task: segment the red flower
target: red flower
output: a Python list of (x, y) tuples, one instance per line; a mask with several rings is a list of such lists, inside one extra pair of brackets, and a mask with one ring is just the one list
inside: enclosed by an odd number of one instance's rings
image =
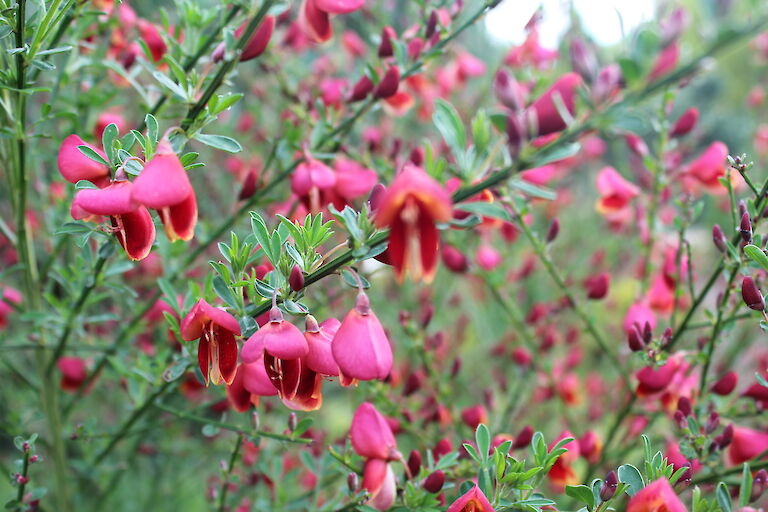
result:
[(447, 512), (495, 512), (492, 506), (486, 497), (476, 484), (473, 488), (453, 502), (447, 510)]
[[(265, 51), (273, 32), (275, 24), (275, 18), (272, 16), (266, 16), (258, 26), (244, 48), (240, 56), (240, 62), (244, 62), (260, 56)], [(225, 52), (225, 45), (222, 41), (217, 47), (212, 54), (212, 61), (217, 62), (223, 59)], [(234, 38), (239, 39), (249, 23), (247, 21), (242, 23), (234, 33)]]
[(151, 216), (146, 208), (133, 200), (133, 190), (134, 184), (128, 181), (116, 181), (101, 189), (80, 189), (74, 199), (70, 210), (73, 218), (80, 220), (93, 215), (99, 216), (104, 215), (109, 216), (111, 225), (115, 235), (131, 260), (142, 260), (148, 256), (155, 238), (156, 232)]
[(376, 223), (379, 228), (388, 227), (390, 231), (388, 254), (391, 263), (395, 269), (398, 280), (402, 280), (407, 272), (415, 281), (423, 279), (428, 282), (432, 280), (437, 268), (439, 241), (439, 233), (434, 223), (450, 221), (452, 214), (451, 200), (444, 188), (420, 168), (407, 163), (380, 199), (376, 215)]
[(195, 194), (186, 172), (167, 139), (163, 139), (158, 145), (156, 154), (146, 165), (134, 182), (134, 186), (132, 196), (135, 201), (147, 207), (157, 210), (164, 225), (167, 236), (171, 241), (180, 240), (190, 240), (194, 235), (194, 230), (197, 219), (197, 206)]
[(106, 160), (106, 155), (100, 150), (82, 140), (79, 136), (72, 134), (65, 138), (60, 147), (58, 154), (58, 169), (62, 176), (68, 181), (72, 183), (76, 183), (81, 180), (86, 180), (91, 181), (98, 185), (107, 182), (109, 175), (109, 169), (104, 165), (92, 160), (83, 154), (77, 147), (83, 145), (87, 146), (101, 156)]
[(627, 512), (686, 512), (686, 508), (674, 491), (666, 478), (662, 478), (653, 482), (635, 494), (630, 500), (626, 509)]
[(69, 392), (76, 392), (87, 377), (87, 371), (84, 359), (76, 357), (61, 357), (57, 362), (57, 366), (62, 375), (60, 383), (62, 390)]
[(234, 336), (240, 336), (241, 332), (239, 324), (233, 316), (222, 309), (210, 305), (204, 299), (200, 299), (192, 308), (181, 323), (181, 338), (189, 342), (199, 338), (198, 353), (198, 363), (207, 386), (210, 380), (215, 386), (223, 382), (231, 385), (236, 376), (238, 355), (238, 347)]

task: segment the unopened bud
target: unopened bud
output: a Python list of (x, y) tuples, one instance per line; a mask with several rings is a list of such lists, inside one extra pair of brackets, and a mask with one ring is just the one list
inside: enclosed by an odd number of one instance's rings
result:
[(289, 277), (288, 281), (290, 286), (293, 291), (297, 292), (304, 288), (304, 275), (301, 268), (296, 264), (292, 268)]
[(389, 68), (375, 90), (375, 97), (379, 99), (385, 99), (390, 97), (397, 93), (400, 81), (400, 72), (398, 67), (395, 65)]
[(618, 479), (615, 471), (611, 470), (607, 475), (600, 490), (600, 497), (603, 502), (607, 501), (613, 497), (616, 491), (618, 484)]
[(763, 295), (761, 294), (751, 277), (744, 277), (742, 283), (742, 297), (746, 305), (751, 309), (758, 311), (764, 311), (766, 306)]
[(687, 397), (681, 396), (678, 400), (677, 406), (677, 410), (681, 412), (684, 417), (690, 416), (692, 411), (692, 407), (690, 401)]
[(419, 473), (421, 468), (422, 460), (421, 456), (419, 451), (414, 449), (410, 453), (407, 462), (407, 466), (409, 470), (411, 476), (416, 477)]
[(682, 114), (675, 123), (670, 131), (670, 137), (676, 137), (684, 135), (690, 132), (695, 126), (699, 117), (699, 110), (695, 107), (691, 107)]
[(722, 230), (719, 225), (715, 224), (713, 227), (712, 232), (713, 243), (720, 252), (725, 253), (727, 249), (727, 241), (725, 236)]
[(358, 474), (354, 472), (350, 472), (347, 476), (347, 486), (350, 493), (355, 493), (358, 488), (359, 479)]
[(251, 422), (253, 426), (254, 430), (258, 431), (260, 427), (260, 417), (258, 411), (254, 411), (251, 416)]
[(389, 26), (387, 26), (382, 29), (381, 40), (378, 50), (378, 56), (382, 58), (391, 57), (394, 53), (393, 48), (392, 39), (396, 39), (396, 34), (393, 28)]
[(735, 371), (731, 371), (719, 379), (716, 383), (712, 385), (711, 390), (715, 394), (723, 396), (728, 395), (734, 390), (738, 382), (738, 376)]
[(532, 426), (526, 425), (521, 430), (518, 435), (514, 437), (512, 447), (511, 449), (515, 449), (524, 448), (528, 446), (531, 442), (534, 432)]
[(685, 415), (684, 416), (683, 412), (678, 409), (673, 415), (673, 417), (675, 421), (679, 428), (683, 429), (687, 429), (688, 427), (688, 422)]
[(450, 245), (442, 245), (441, 253), (443, 264), (451, 271), (455, 273), (465, 273), (468, 269), (469, 265), (467, 257), (458, 249)]
[(291, 412), (289, 416), (288, 423), (288, 427), (291, 432), (295, 431), (296, 427), (297, 427), (298, 421), (296, 413), (292, 412)]
[(441, 470), (436, 470), (427, 477), (422, 484), (424, 489), (431, 493), (435, 494), (439, 492), (442, 488), (444, 484), (445, 480), (445, 473)]
[(751, 243), (752, 239), (752, 227), (750, 217), (748, 212), (744, 212), (741, 218), (739, 230), (742, 240), (746, 243)]
[(629, 348), (634, 352), (642, 351), (645, 345), (643, 341), (642, 337), (638, 329), (637, 324), (633, 324), (630, 328), (627, 334), (627, 340)]
[(586, 82), (591, 84), (594, 79), (597, 72), (597, 60), (594, 52), (581, 38), (574, 38), (570, 46), (570, 58), (572, 67)]
[(552, 222), (548, 231), (546, 239), (546, 242), (549, 243), (553, 242), (557, 237), (559, 233), (560, 227), (559, 221), (556, 217)]
[(425, 39), (429, 39), (435, 34), (437, 26), (438, 20), (437, 12), (434, 10), (432, 10), (428, 19), (425, 30)]
[(719, 426), (720, 422), (720, 418), (717, 412), (713, 411), (709, 416), (705, 424), (705, 433), (710, 434), (716, 430)]
[(374, 84), (368, 76), (364, 74), (355, 84), (349, 97), (348, 101), (351, 103), (363, 100), (370, 94), (374, 87)]
[(750, 502), (757, 501), (761, 497), (768, 486), (768, 472), (764, 469), (760, 469), (753, 478), (751, 495), (750, 498)]

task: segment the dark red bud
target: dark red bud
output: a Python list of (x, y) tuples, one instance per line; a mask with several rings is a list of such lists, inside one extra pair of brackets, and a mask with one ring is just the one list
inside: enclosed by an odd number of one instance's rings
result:
[(288, 281), (290, 286), (292, 290), (297, 292), (304, 288), (304, 275), (302, 270), (296, 263), (291, 270)]
[(248, 173), (243, 181), (241, 190), (238, 197), (239, 200), (244, 200), (248, 199), (253, 196), (257, 188), (258, 179), (259, 175), (255, 168), (248, 172)]
[(546, 242), (549, 243), (553, 242), (557, 237), (559, 233), (560, 227), (559, 221), (556, 217), (552, 222), (547, 233)]
[(683, 396), (678, 399), (677, 410), (679, 411), (686, 417), (690, 415), (692, 411), (692, 407), (689, 399)]
[(752, 239), (752, 227), (750, 217), (748, 212), (744, 212), (741, 218), (739, 231), (741, 235), (742, 240), (746, 243), (751, 243)]
[(674, 419), (679, 428), (684, 429), (688, 428), (688, 422), (685, 415), (684, 415), (682, 411), (678, 410), (677, 409), (673, 415)]
[(650, 324), (650, 322), (646, 321), (644, 325), (643, 333), (642, 333), (645, 344), (649, 344), (652, 340), (653, 336), (652, 332), (652, 328)]
[(627, 340), (629, 348), (634, 352), (640, 351), (644, 349), (645, 344), (639, 331), (635, 323), (629, 330), (627, 334)]
[(451, 271), (455, 273), (465, 273), (468, 269), (469, 265), (468, 260), (464, 254), (455, 247), (448, 245), (444, 245), (441, 250), (441, 254), (444, 265)]
[(530, 443), (532, 439), (534, 431), (531, 425), (526, 425), (515, 437), (513, 441), (512, 449), (516, 449), (523, 448), (527, 447)]
[(368, 199), (369, 206), (371, 211), (376, 211), (378, 208), (380, 200), (386, 190), (386, 188), (383, 184), (377, 183), (372, 189)]
[(444, 484), (445, 480), (445, 473), (441, 470), (437, 470), (429, 475), (423, 482), (423, 488), (429, 492), (435, 494), (439, 492), (442, 488)]
[(419, 474), (422, 462), (420, 452), (415, 449), (411, 451), (407, 461), (407, 466), (411, 475), (411, 476), (415, 477)]
[(354, 86), (348, 100), (351, 103), (363, 100), (370, 94), (374, 87), (374, 84), (368, 76), (364, 74), (357, 82)]
[(714, 432), (719, 426), (720, 422), (720, 418), (716, 411), (710, 412), (710, 414), (705, 424), (705, 433), (710, 434)]
[(760, 291), (759, 291), (751, 277), (744, 277), (742, 283), (742, 297), (746, 305), (751, 309), (758, 311), (765, 311), (765, 303), (764, 298)]
[(711, 390), (715, 394), (723, 396), (730, 394), (735, 388), (738, 382), (738, 375), (735, 371), (731, 371), (726, 374), (722, 377), (714, 384), (712, 385)]
[(391, 66), (387, 71), (375, 90), (375, 97), (379, 99), (385, 99), (390, 97), (397, 93), (399, 87), (400, 77), (400, 72), (398, 66)]
[(357, 492), (359, 479), (358, 474), (354, 472), (350, 472), (347, 476), (347, 486), (350, 493), (354, 493)]
[(607, 501), (613, 497), (616, 491), (618, 484), (618, 479), (615, 471), (611, 470), (607, 475), (600, 490), (600, 497), (602, 501)]
[(587, 291), (587, 297), (592, 300), (598, 300), (602, 299), (607, 295), (609, 287), (610, 277), (608, 273), (603, 273), (587, 278), (584, 282), (584, 286)]
[(691, 107), (682, 114), (675, 123), (670, 132), (670, 137), (676, 137), (685, 135), (693, 129), (697, 123), (699, 117), (699, 113), (697, 107)]
[(438, 20), (437, 12), (434, 10), (432, 10), (428, 19), (425, 30), (425, 39), (429, 39), (435, 34), (437, 26)]
[(381, 40), (378, 50), (378, 56), (382, 58), (391, 57), (394, 53), (393, 48), (392, 39), (396, 39), (396, 33), (392, 27), (387, 26), (382, 29)]
[(724, 253), (727, 249), (727, 241), (725, 236), (722, 230), (719, 225), (715, 224), (713, 227), (712, 232), (713, 243), (720, 252)]

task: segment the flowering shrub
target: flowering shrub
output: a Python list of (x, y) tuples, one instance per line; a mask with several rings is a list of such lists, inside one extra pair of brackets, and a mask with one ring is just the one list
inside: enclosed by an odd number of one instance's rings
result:
[(479, 22), (495, 12), (502, 0), (366, 0), (112, 2), (1, 0), (0, 118), (0, 220), (1, 440), (6, 510), (140, 510), (511, 511), (748, 512), (765, 507), (768, 482), (768, 373), (765, 233), (768, 138), (762, 85), (768, 59), (768, 12), (758, 0), (659, 5), (659, 21), (641, 24), (618, 45), (600, 47), (574, 22), (556, 49), (543, 44), (540, 12), (527, 23), (522, 43), (504, 46), (488, 37)]

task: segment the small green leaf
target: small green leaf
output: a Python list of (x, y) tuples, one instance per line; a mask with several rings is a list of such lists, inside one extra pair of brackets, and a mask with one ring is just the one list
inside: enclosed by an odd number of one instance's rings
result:
[(441, 99), (437, 99), (435, 103), (435, 110), (433, 116), (433, 121), (448, 145), (456, 156), (464, 152), (466, 145), (466, 134), (464, 126), (458, 113), (454, 107), (449, 103)]
[(491, 203), (483, 201), (470, 201), (472, 202), (463, 203), (456, 206), (456, 209), (476, 214), (485, 217), (496, 218), (511, 222), (513, 219), (509, 211), (501, 205), (497, 203)]
[(591, 488), (590, 488), (585, 485), (567, 485), (565, 489), (566, 494), (571, 497), (587, 505), (588, 508), (591, 509), (595, 506), (594, 496)]
[(485, 425), (481, 423), (478, 426), (475, 433), (475, 438), (479, 453), (483, 461), (487, 461), (489, 455), (490, 445), (491, 440), (489, 430)]
[(751, 244), (744, 246), (744, 253), (761, 266), (763, 269), (768, 270), (768, 257), (763, 251), (763, 250), (756, 246)]
[(161, 84), (172, 92), (180, 98), (186, 101), (187, 97), (187, 93), (181, 86), (177, 84), (170, 78), (163, 73), (159, 71), (154, 71), (153, 74), (154, 78)]
[(80, 180), (76, 183), (75, 187), (77, 190), (88, 189), (98, 189), (98, 187), (91, 182), (86, 180)]
[(241, 146), (235, 139), (225, 136), (199, 133), (193, 138), (196, 140), (211, 147), (232, 153), (237, 153), (243, 151)]
[(634, 466), (630, 464), (626, 464), (619, 467), (617, 473), (619, 482), (626, 483), (628, 486), (627, 493), (631, 496), (633, 496), (642, 489), (645, 485), (643, 478), (639, 470)]
[(116, 124), (110, 123), (104, 130), (102, 136), (102, 146), (105, 152), (110, 163), (116, 162), (114, 147), (114, 140), (118, 137), (119, 133)]
[(109, 166), (110, 164), (97, 152), (92, 148), (86, 145), (79, 145), (78, 150), (87, 157), (92, 160), (104, 165)]
[(716, 496), (717, 502), (723, 512), (732, 512), (732, 504), (730, 496), (727, 485), (721, 481), (717, 486), (716, 491)]
[(751, 497), (753, 480), (750, 469), (748, 463), (744, 463), (743, 466), (742, 477), (739, 494), (739, 506), (744, 507), (748, 505), (750, 501)]

